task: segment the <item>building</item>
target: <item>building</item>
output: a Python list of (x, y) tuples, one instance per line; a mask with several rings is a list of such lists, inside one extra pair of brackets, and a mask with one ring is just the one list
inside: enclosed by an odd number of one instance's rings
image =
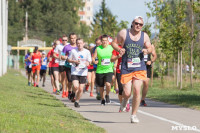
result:
[(0, 77), (6, 73), (7, 71), (7, 43), (8, 27), (8, 0), (1, 0), (0, 3)]
[(79, 14), (78, 14), (80, 17), (81, 22), (85, 22), (86, 24), (90, 26), (93, 20), (93, 0), (82, 0), (85, 4), (85, 6), (81, 9), (79, 9)]

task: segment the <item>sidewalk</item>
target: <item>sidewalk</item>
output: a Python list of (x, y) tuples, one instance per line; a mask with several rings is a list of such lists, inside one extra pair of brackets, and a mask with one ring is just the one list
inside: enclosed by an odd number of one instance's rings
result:
[[(140, 133), (162, 133), (185, 132), (183, 133), (192, 132), (200, 132), (200, 111), (198, 111), (174, 105), (166, 104), (167, 103), (158, 102), (147, 99), (148, 107), (140, 107), (137, 115), (140, 121), (138, 124), (130, 124), (130, 116), (131, 116), (130, 112), (126, 113), (119, 113), (119, 105), (117, 95), (112, 93), (110, 95), (111, 103), (105, 106), (101, 106), (100, 100), (96, 100), (96, 97), (90, 97), (88, 92), (83, 93), (82, 97), (80, 101), (80, 108), (75, 108), (73, 103), (66, 98), (63, 98), (59, 95), (52, 94), (52, 88), (50, 82), (50, 78), (51, 77), (47, 76), (46, 85), (45, 87), (41, 87), (41, 83), (39, 86), (49, 93), (50, 93), (60, 100), (68, 107), (78, 112), (87, 119), (98, 126), (104, 128), (109, 133), (133, 133), (131, 132)], [(195, 131), (192, 129), (197, 128)]]

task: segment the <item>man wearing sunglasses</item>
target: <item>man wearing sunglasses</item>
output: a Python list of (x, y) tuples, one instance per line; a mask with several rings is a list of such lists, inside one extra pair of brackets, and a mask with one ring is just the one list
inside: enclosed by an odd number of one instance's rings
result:
[[(132, 22), (132, 28), (130, 29), (122, 29), (112, 43), (113, 48), (121, 54), (124, 56), (122, 56), (121, 73), (121, 82), (123, 86), (123, 98), (124, 98), (120, 107), (121, 109), (119, 110), (125, 110), (128, 98), (131, 96), (132, 88), (133, 85), (133, 91), (132, 108), (131, 123), (136, 123), (140, 122), (136, 115), (138, 109), (140, 104), (140, 92), (144, 79), (145, 81), (147, 77), (146, 66), (144, 60), (144, 55), (149, 54), (152, 52), (151, 44), (150, 41), (149, 36), (145, 33), (141, 31), (144, 23), (143, 18), (140, 16), (136, 16)], [(121, 44), (122, 48), (118, 48), (118, 44)]]

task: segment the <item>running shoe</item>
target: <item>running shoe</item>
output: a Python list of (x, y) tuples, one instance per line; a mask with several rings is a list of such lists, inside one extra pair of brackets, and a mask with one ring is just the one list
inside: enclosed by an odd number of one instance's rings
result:
[(85, 90), (86, 91), (90, 90), (89, 89), (89, 85), (86, 85)]
[(92, 91), (91, 93), (90, 91), (90, 97), (93, 97), (94, 96)]
[(109, 104), (111, 102), (109, 96), (110, 95), (105, 95), (106, 103)]
[(127, 102), (124, 100), (123, 100), (120, 106), (120, 111), (118, 112), (122, 111), (120, 112), (125, 112), (126, 110), (126, 106)]
[(139, 120), (136, 115), (131, 115), (131, 123), (138, 123), (139, 121)]
[(44, 83), (42, 86), (43, 87), (45, 87)]
[(36, 83), (34, 83), (34, 87), (36, 87)]
[(66, 97), (68, 97), (68, 92), (66, 92)]
[(126, 106), (126, 112), (129, 112), (130, 110), (130, 106), (129, 102)]
[(70, 90), (68, 93), (68, 99), (71, 100), (71, 96), (72, 92)]
[(99, 93), (97, 93), (96, 99), (99, 100), (101, 100), (101, 97)]
[(101, 100), (101, 105), (104, 105), (105, 107), (105, 100)]
[(111, 86), (111, 88), (110, 92), (113, 92), (114, 94), (114, 86)]
[(147, 106), (146, 102), (144, 101), (146, 100), (141, 100), (141, 101), (140, 105), (143, 106)]
[(60, 87), (60, 91), (62, 91), (62, 84), (60, 84), (59, 87)]
[(75, 102), (74, 105), (76, 108), (79, 108), (80, 106), (78, 102)]
[(53, 91), (53, 93), (56, 93), (56, 90), (58, 89), (54, 88)]
[(60, 90), (56, 90), (56, 95), (59, 95), (60, 94)]
[(62, 98), (66, 98), (66, 92), (63, 91), (62, 96)]
[(70, 96), (71, 102), (75, 102), (75, 93), (73, 91), (72, 94)]
[(36, 87), (39, 87), (39, 85), (36, 85)]
[(31, 86), (31, 82), (28, 82), (28, 86)]

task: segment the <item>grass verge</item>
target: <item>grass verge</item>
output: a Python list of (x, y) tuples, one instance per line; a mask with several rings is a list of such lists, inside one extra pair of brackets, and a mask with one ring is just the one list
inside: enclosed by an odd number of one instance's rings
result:
[(17, 72), (13, 70), (9, 70), (7, 74), (0, 78), (0, 132), (2, 133), (6, 132), (7, 133), (21, 133), (25, 132), (52, 133), (72, 132), (83, 133), (85, 132), (90, 133), (107, 132), (102, 128), (98, 127), (91, 123), (80, 115), (80, 114), (68, 108), (62, 103), (54, 97), (46, 92), (40, 88), (32, 87), (27, 86), (27, 79)]
[(193, 88), (189, 87), (189, 82), (187, 85), (186, 84), (182, 90), (181, 88), (181, 90), (176, 87), (175, 86), (173, 81), (168, 78), (169, 79), (165, 80), (165, 87), (162, 88), (161, 85), (160, 79), (155, 79), (154, 82), (153, 86), (149, 88), (149, 90), (147, 96), (149, 98), (173, 104), (177, 104), (182, 106), (187, 107), (194, 109), (200, 110), (200, 85), (198, 82), (194, 83), (194, 87)]

